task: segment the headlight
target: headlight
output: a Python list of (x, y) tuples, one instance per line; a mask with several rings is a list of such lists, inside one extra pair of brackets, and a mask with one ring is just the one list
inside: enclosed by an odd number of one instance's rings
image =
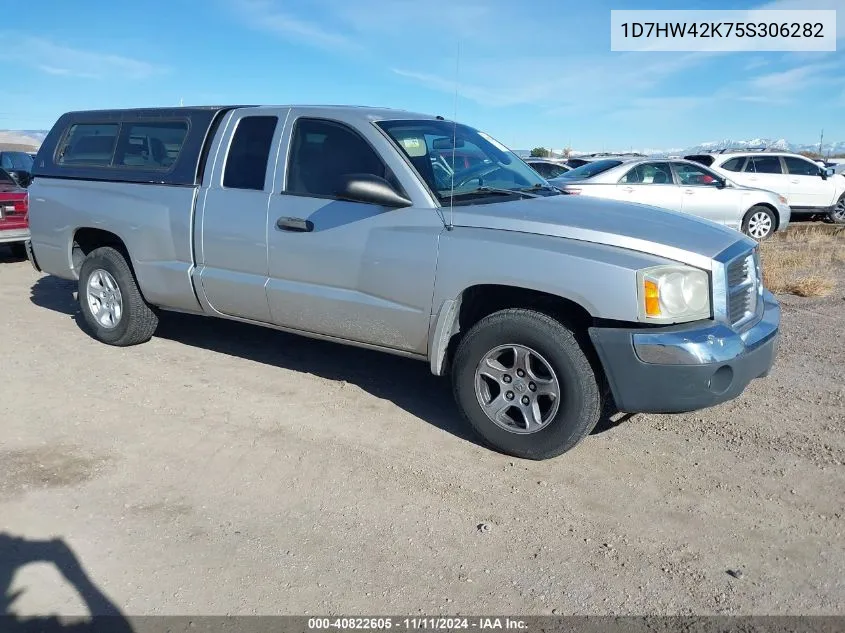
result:
[(708, 318), (711, 316), (710, 291), (710, 281), (708, 273), (699, 269), (681, 265), (663, 265), (640, 270), (637, 274), (639, 307), (639, 317), (641, 321), (657, 323), (676, 323)]

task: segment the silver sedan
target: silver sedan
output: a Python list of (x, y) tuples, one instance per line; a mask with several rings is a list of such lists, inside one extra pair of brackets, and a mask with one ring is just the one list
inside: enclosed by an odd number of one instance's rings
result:
[(769, 238), (776, 231), (785, 229), (791, 219), (791, 211), (785, 197), (770, 191), (740, 185), (695, 162), (679, 159), (653, 159), (645, 158), (623, 159), (598, 159), (548, 181), (566, 194), (588, 196), (633, 202), (694, 215), (738, 230), (759, 241)]

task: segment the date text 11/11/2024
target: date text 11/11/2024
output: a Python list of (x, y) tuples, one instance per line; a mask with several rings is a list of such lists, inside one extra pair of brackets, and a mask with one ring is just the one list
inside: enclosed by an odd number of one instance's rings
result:
[(381, 617), (341, 617), (337, 618), (308, 618), (308, 630), (359, 629), (368, 630), (398, 630), (402, 631), (423, 630), (506, 630), (524, 631), (528, 626), (523, 620), (497, 617), (479, 617), (475, 618), (457, 617), (403, 617), (399, 618)]

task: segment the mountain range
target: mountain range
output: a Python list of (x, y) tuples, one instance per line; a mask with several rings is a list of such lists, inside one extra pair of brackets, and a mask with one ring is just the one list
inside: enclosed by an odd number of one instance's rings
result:
[[(596, 153), (621, 153), (634, 152), (657, 157), (673, 155), (680, 156), (698, 153), (710, 152), (725, 148), (732, 148), (743, 149), (764, 147), (779, 150), (799, 153), (804, 151), (819, 152), (819, 143), (811, 144), (793, 143), (783, 139), (755, 138), (747, 140), (724, 139), (717, 141), (710, 141), (683, 148), (631, 148), (591, 150), (581, 150), (573, 149), (571, 155), (575, 156)], [(831, 143), (822, 143), (822, 154), (826, 156), (845, 153), (845, 140)], [(522, 156), (530, 155), (530, 150), (518, 150), (516, 153)], [(552, 153), (559, 154), (563, 153), (563, 149), (553, 149)]]
[(43, 130), (0, 130), (0, 150), (4, 146), (8, 146), (9, 149), (37, 149), (41, 144), (46, 136), (47, 131)]
[[(717, 141), (704, 142), (690, 147), (662, 149), (654, 148), (622, 148), (615, 150), (572, 150), (573, 156), (602, 152), (628, 152), (633, 151), (651, 156), (685, 155), (713, 151), (724, 148), (736, 148), (769, 147), (784, 151), (799, 152), (806, 151), (819, 152), (819, 143), (811, 144), (792, 143), (784, 139), (755, 138), (747, 140), (724, 139)], [(0, 145), (19, 145), (37, 148), (47, 135), (47, 130), (0, 130)], [(823, 155), (845, 153), (845, 140), (831, 143), (824, 143), (822, 147)], [(530, 156), (530, 150), (514, 150), (519, 156)], [(553, 153), (562, 155), (563, 149), (553, 149)]]

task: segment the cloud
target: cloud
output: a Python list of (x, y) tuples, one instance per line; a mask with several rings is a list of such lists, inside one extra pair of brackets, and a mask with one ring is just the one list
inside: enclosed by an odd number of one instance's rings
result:
[(45, 38), (7, 33), (1, 33), (4, 45), (0, 50), (0, 59), (24, 65), (50, 75), (88, 79), (109, 79), (113, 78), (144, 79), (166, 70), (147, 62), (114, 54), (82, 50), (55, 43)]
[(801, 66), (778, 72), (769, 73), (752, 79), (749, 83), (749, 90), (775, 94), (786, 92), (793, 93), (802, 91), (813, 85), (830, 81), (831, 75), (836, 76), (842, 65), (838, 62), (828, 62)]
[(766, 58), (762, 57), (753, 57), (743, 66), (743, 70), (748, 71), (755, 70), (766, 66), (770, 63)]
[[(398, 79), (452, 97), (457, 89), (460, 100), (471, 100), (486, 108), (533, 107), (542, 114), (552, 117), (584, 112), (586, 106), (593, 117), (608, 116), (615, 119), (639, 119), (690, 111), (716, 100), (782, 103), (811, 88), (834, 71), (818, 64), (830, 61), (825, 53), (779, 55), (765, 54), (737, 54), (727, 51), (678, 53), (597, 51), (597, 32), (608, 27), (605, 17), (598, 19), (592, 9), (546, 17), (503, 0), (392, 0), (388, 4), (382, 0), (311, 0), (306, 12), (300, 4), (279, 0), (217, 0), (236, 12), (243, 23), (281, 38), (349, 57), (375, 68), (387, 68)], [(774, 9), (801, 9), (807, 0), (777, 0), (757, 8)], [(845, 0), (817, 0), (818, 8), (841, 8), (839, 15), (845, 17)], [(709, 69), (730, 81), (714, 88)], [(705, 78), (702, 82), (688, 79), (695, 74)]]
[[(276, 34), (289, 39), (321, 48), (336, 49), (350, 49), (359, 48), (358, 44), (350, 37), (338, 31), (332, 30), (313, 21), (304, 20), (279, 10), (274, 2), (270, 0), (233, 0), (230, 4), (244, 22), (252, 28)], [(320, 12), (323, 16), (327, 14)]]
[(791, 103), (797, 98), (804, 99), (809, 92), (815, 89), (826, 89), (841, 86), (845, 81), (842, 73), (843, 63), (835, 60), (810, 64), (806, 64), (751, 77), (747, 79), (730, 83), (714, 95), (715, 100), (733, 100), (752, 103), (762, 103), (770, 105), (782, 105)]

